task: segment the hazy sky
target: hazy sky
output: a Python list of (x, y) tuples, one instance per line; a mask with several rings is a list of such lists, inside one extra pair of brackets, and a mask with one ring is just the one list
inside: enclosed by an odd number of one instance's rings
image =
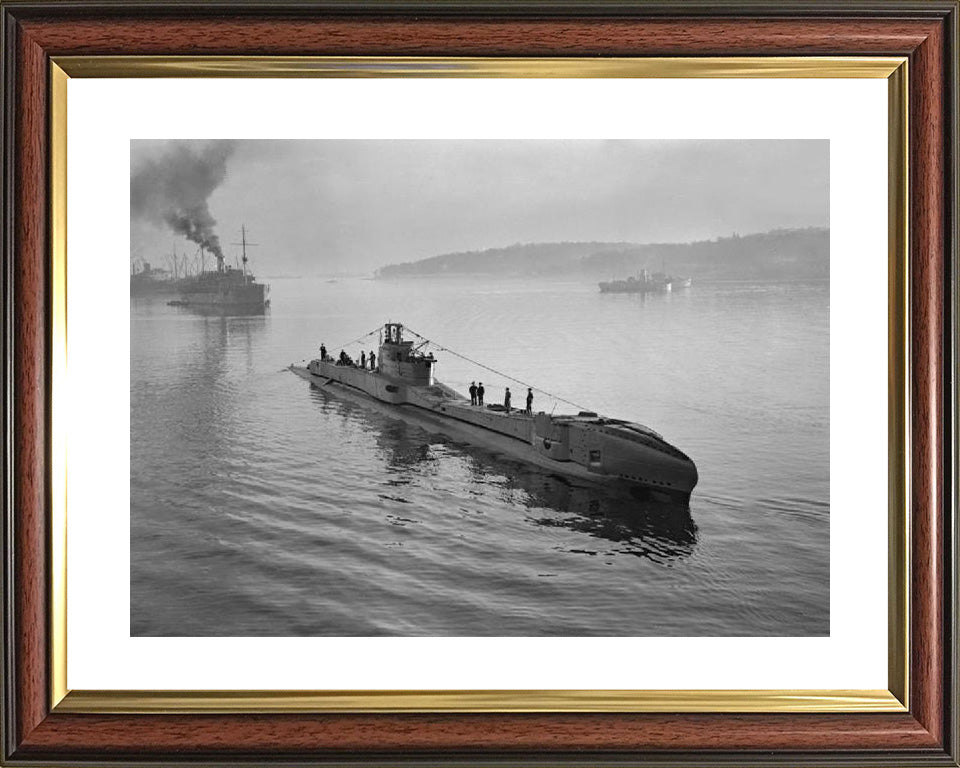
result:
[[(208, 206), (228, 260), (237, 255), (241, 223), (259, 246), (249, 251), (254, 272), (260, 275), (368, 272), (384, 264), (415, 260), (442, 253), (502, 246), (520, 242), (588, 240), (646, 242), (679, 242), (780, 228), (829, 225), (829, 142), (825, 140), (715, 141), (491, 141), (469, 140), (380, 141), (239, 141), (213, 148), (225, 161), (225, 178), (209, 197)], [(131, 253), (161, 266), (173, 248), (193, 255), (198, 247), (154, 220), (131, 216)], [(162, 166), (173, 149), (181, 158), (186, 149), (200, 157), (218, 142), (132, 141), (131, 173), (149, 164)]]

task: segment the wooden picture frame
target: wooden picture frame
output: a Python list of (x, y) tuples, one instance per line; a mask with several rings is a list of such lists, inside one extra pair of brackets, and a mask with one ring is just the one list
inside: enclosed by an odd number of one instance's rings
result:
[[(697, 764), (958, 764), (956, 436), (957, 164), (957, 2), (932, 2), (638, 3), (384, 3), (134, 2), (2, 2), (4, 389), (4, 586), (3, 763), (13, 765), (100, 763), (322, 763)], [(900, 435), (907, 483), (892, 480), (891, 495), (904, 494), (910, 529), (891, 538), (903, 548), (904, 591), (891, 593), (891, 615), (903, 615), (904, 632), (891, 628), (891, 676), (906, 682), (891, 694), (906, 707), (852, 707), (839, 711), (720, 706), (704, 695), (699, 705), (669, 703), (642, 711), (615, 705), (497, 707), (366, 707), (357, 701), (340, 708), (191, 704), (189, 695), (148, 703), (136, 696), (111, 705), (68, 697), (62, 687), (64, 627), (57, 614), (64, 587), (58, 568), (58, 457), (51, 432), (52, 380), (64, 350), (55, 330), (63, 320), (56, 289), (62, 263), (50, 256), (65, 248), (55, 176), (66, 140), (50, 117), (56, 109), (64, 62), (94, 68), (103, 56), (299, 57), (612, 58), (683, 57), (903, 57), (908, 66), (904, 199), (891, 199), (892, 220), (903, 218), (906, 258), (904, 362), (906, 378), (900, 415), (909, 433)]]

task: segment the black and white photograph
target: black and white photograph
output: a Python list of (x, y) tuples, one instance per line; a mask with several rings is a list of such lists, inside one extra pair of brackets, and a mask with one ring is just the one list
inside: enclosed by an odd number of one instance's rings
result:
[(818, 139), (132, 139), (130, 150), (130, 633), (134, 637), (826, 637), (830, 635), (830, 141)]

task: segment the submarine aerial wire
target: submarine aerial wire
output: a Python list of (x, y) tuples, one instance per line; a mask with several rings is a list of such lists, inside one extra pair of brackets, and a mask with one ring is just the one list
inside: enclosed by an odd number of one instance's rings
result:
[[(472, 359), (448, 347), (442, 345), (426, 337), (405, 325), (405, 329), (420, 339), (426, 344), (432, 345), (441, 351), (446, 352), (501, 377), (522, 385), (556, 400), (573, 406), (581, 410), (590, 411), (588, 407), (555, 394)], [(330, 349), (337, 347), (345, 348), (351, 346), (381, 331), (381, 325), (375, 329), (345, 344), (335, 345)]]
[(379, 332), (381, 328), (379, 325), (378, 327), (367, 333), (351, 341), (344, 344), (337, 345), (333, 345), (330, 349), (334, 349), (338, 346), (342, 349), (356, 344), (370, 336), (371, 336)]
[[(347, 343), (338, 345), (334, 345), (330, 348), (331, 350), (338, 346), (342, 349), (353, 345), (359, 342), (376, 333), (380, 330), (379, 326), (371, 331)], [(306, 362), (306, 358), (304, 358), (299, 362)]]
[(439, 350), (449, 353), (483, 369), (545, 395), (557, 401), (565, 403), (584, 411), (590, 411), (591, 409), (575, 402), (564, 398), (511, 376), (470, 358), (466, 356), (427, 338), (405, 325), (405, 329), (425, 342), (433, 345)]
[[(379, 326), (371, 331), (347, 343), (338, 345), (334, 345), (330, 348), (331, 350), (338, 346), (342, 349), (349, 347), (359, 342), (376, 333), (380, 330)], [(298, 362), (306, 362), (307, 358), (303, 358)]]

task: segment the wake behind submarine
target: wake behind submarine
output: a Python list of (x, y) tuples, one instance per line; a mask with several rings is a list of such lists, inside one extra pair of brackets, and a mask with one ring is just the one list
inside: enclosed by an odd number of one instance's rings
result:
[(437, 358), (420, 350), (430, 341), (406, 328), (423, 343), (404, 339), (404, 326), (398, 322), (384, 324), (375, 366), (358, 365), (344, 355), (339, 360), (324, 354), (304, 367), (291, 364), (290, 370), (319, 387), (361, 401), (385, 413), (457, 439), (495, 450), (564, 476), (594, 483), (624, 483), (647, 490), (654, 497), (687, 503), (698, 480), (697, 468), (691, 459), (646, 426), (585, 411), (574, 414), (529, 413), (499, 405), (474, 405), (467, 397), (433, 378)]

